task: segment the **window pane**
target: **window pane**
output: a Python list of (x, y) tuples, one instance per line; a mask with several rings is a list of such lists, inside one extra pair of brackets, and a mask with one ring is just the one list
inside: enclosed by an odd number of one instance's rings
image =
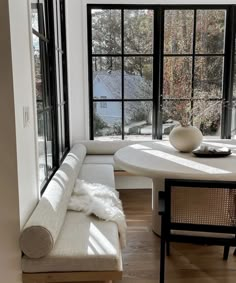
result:
[(63, 154), (64, 153), (66, 148), (66, 144), (65, 139), (66, 141), (65, 134), (65, 108), (64, 110), (65, 105), (62, 105), (58, 106), (57, 112), (58, 118), (57, 116), (58, 124), (58, 139), (59, 153), (59, 157), (62, 158)]
[(53, 143), (52, 126), (52, 117), (50, 112), (48, 110), (45, 114), (46, 124), (46, 133), (45, 137), (46, 141), (47, 159), (47, 168), (48, 176), (49, 176), (52, 170), (53, 166), (53, 155), (52, 157), (53, 149)]
[(35, 3), (31, 5), (31, 12), (32, 10), (31, 16), (31, 20), (32, 28), (39, 32), (42, 35), (47, 38), (48, 35), (47, 34), (46, 26), (45, 24), (47, 20), (47, 16), (45, 12), (45, 1), (39, 1), (39, 3)]
[(174, 98), (189, 98), (191, 97), (192, 85), (192, 58), (190, 57), (165, 57), (164, 60), (164, 75), (163, 90), (163, 94), (165, 98), (169, 97)]
[(57, 132), (58, 137), (58, 141), (59, 155), (60, 160), (62, 157), (63, 152), (62, 139), (62, 134), (63, 136), (62, 130), (62, 126), (61, 128), (62, 123), (61, 110), (60, 112), (61, 106), (58, 106), (57, 109), (57, 122), (58, 134)]
[(194, 92), (194, 97), (222, 98), (223, 86), (223, 57), (215, 57), (209, 56), (205, 57), (201, 56), (195, 58), (195, 69)]
[(152, 98), (152, 78), (153, 62), (153, 58), (151, 57), (126, 57), (124, 60), (124, 94), (125, 98), (129, 99), (133, 99)]
[(233, 104), (234, 106), (232, 108), (232, 113), (231, 128), (231, 138), (236, 139), (236, 101), (234, 100)]
[(169, 135), (170, 131), (177, 125), (181, 122), (183, 122), (187, 123), (189, 120), (189, 111), (191, 106), (190, 101), (191, 100), (164, 100), (163, 103), (163, 107), (162, 122), (163, 120), (162, 129), (162, 134), (165, 135)]
[(94, 123), (94, 135), (95, 139), (104, 139), (104, 137), (106, 137), (105, 139), (115, 139), (113, 138), (121, 139), (122, 124), (121, 115), (121, 103), (119, 102), (106, 102), (106, 107), (104, 107), (103, 102), (94, 102), (93, 108), (94, 110), (93, 125)]
[(140, 54), (147, 54), (147, 53), (151, 54), (153, 51), (153, 10), (124, 10), (124, 49), (125, 53)]
[(38, 37), (33, 34), (33, 52), (34, 58), (35, 76), (35, 80), (36, 98), (37, 102), (41, 103), (43, 98), (43, 94), (42, 75), (41, 69), (40, 50), (40, 41)]
[(54, 17), (56, 21), (55, 26), (55, 34), (57, 31), (58, 40), (56, 44), (57, 47), (61, 49), (62, 49), (62, 40), (61, 36), (62, 34), (61, 30), (62, 32), (61, 21), (61, 17), (62, 17), (60, 9), (60, 5), (59, 1), (55, 1), (54, 10)]
[(46, 107), (51, 107), (52, 105), (52, 97), (54, 94), (53, 92), (52, 94), (52, 89), (50, 83), (50, 69), (52, 69), (52, 67), (48, 59), (49, 54), (50, 54), (48, 45), (45, 41), (41, 41), (41, 50), (42, 56), (41, 63), (43, 67), (42, 71), (44, 76), (44, 80), (45, 94), (44, 92), (45, 97), (44, 102)]
[(53, 4), (53, 11), (54, 27), (54, 38), (55, 46), (56, 48), (60, 48), (58, 42), (59, 44), (59, 38), (60, 34), (58, 25), (60, 21), (58, 20), (60, 20), (57, 14), (57, 0), (52, 0)]
[(220, 134), (221, 122), (221, 114), (222, 102), (220, 101), (209, 101), (201, 100), (199, 101), (195, 101), (193, 104), (193, 124), (199, 128), (204, 136), (215, 136), (219, 137), (221, 133)]
[(92, 50), (93, 54), (110, 54), (121, 53), (121, 11), (117, 10), (93, 9), (92, 12)]
[(59, 88), (58, 99), (58, 103), (63, 103), (65, 101), (64, 96), (64, 92), (63, 75), (63, 70), (62, 59), (62, 55), (59, 51), (58, 53), (58, 67), (57, 71), (58, 75), (57, 79), (60, 86)]
[(110, 99), (117, 99), (121, 98), (121, 58), (119, 57), (94, 57), (93, 60), (93, 95), (94, 99), (101, 99), (105, 97), (105, 98)]
[(66, 148), (65, 133), (66, 132), (65, 125), (65, 105), (62, 105), (61, 108), (61, 115), (62, 119), (61, 123), (62, 133), (61, 139), (62, 147), (63, 154)]
[(192, 53), (193, 45), (193, 30), (194, 10), (166, 10), (164, 18), (165, 21), (164, 26), (164, 53), (173, 54), (187, 54)]
[(51, 103), (49, 84), (48, 86), (49, 76), (49, 68), (47, 52), (47, 46), (46, 42), (41, 39), (37, 36), (33, 34), (33, 50), (34, 58), (35, 76), (35, 80), (36, 96), (37, 104), (39, 104), (38, 111), (40, 106), (41, 108), (44, 102), (45, 107), (46, 106), (51, 106), (52, 101)]
[(39, 174), (39, 185), (40, 187), (45, 180), (47, 175), (46, 164), (46, 159), (45, 142), (44, 123), (44, 117), (43, 113), (41, 114), (38, 113), (37, 117), (38, 127), (38, 148)]
[(140, 102), (125, 102), (124, 109), (125, 126), (124, 129), (125, 138), (128, 139), (134, 139), (139, 138), (144, 139), (148, 138), (151, 139), (152, 137), (152, 113), (153, 103), (148, 101), (144, 101)]
[(209, 54), (224, 53), (225, 39), (224, 41), (225, 36), (225, 32), (226, 10), (197, 10), (197, 15), (196, 38), (196, 53), (204, 54), (208, 53)]
[(236, 34), (235, 36), (235, 44), (234, 61), (234, 70), (233, 87), (233, 101), (232, 106), (233, 104), (232, 111), (231, 128), (231, 138), (236, 139), (236, 98), (235, 100), (236, 96)]
[(55, 51), (55, 59), (56, 71), (55, 73), (56, 77), (56, 81), (57, 97), (57, 102), (60, 103), (64, 100), (61, 100), (61, 83), (60, 79), (61, 79), (60, 75), (60, 71), (59, 66), (60, 68), (59, 52)]
[(31, 11), (31, 12), (32, 28), (37, 31), (39, 31), (38, 15), (38, 10), (37, 8), (33, 8)]

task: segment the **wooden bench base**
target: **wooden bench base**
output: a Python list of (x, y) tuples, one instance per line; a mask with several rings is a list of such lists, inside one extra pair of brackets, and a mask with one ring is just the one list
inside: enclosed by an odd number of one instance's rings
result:
[(122, 277), (122, 271), (103, 271), (99, 272), (68, 272), (36, 273), (22, 273), (22, 279), (23, 283), (60, 283), (62, 282), (67, 283), (74, 282), (72, 283), (81, 282), (79, 283), (87, 282), (100, 283), (102, 282), (107, 283), (111, 283), (113, 279), (114, 280), (120, 280)]

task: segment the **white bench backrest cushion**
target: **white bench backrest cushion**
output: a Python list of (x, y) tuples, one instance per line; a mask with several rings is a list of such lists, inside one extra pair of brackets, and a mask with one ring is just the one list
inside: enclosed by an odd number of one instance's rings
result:
[(122, 140), (107, 141), (89, 140), (82, 140), (80, 141), (77, 142), (83, 145), (86, 146), (87, 152), (87, 154), (92, 155), (111, 155), (115, 154), (116, 151), (126, 146), (138, 143), (138, 141)]
[(53, 248), (63, 224), (67, 209), (68, 204), (73, 188), (86, 154), (86, 148), (82, 145), (76, 144), (71, 150), (66, 157), (62, 164), (49, 183), (43, 195), (33, 213), (26, 224), (21, 234), (20, 241), (20, 247), (24, 254), (31, 258), (40, 258), (47, 255)]

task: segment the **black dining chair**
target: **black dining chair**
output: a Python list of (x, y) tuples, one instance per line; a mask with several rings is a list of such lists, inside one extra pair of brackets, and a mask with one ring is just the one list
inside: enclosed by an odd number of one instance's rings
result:
[(230, 246), (236, 246), (236, 181), (214, 181), (171, 179), (165, 179), (165, 191), (159, 192), (159, 215), (161, 215), (161, 238), (160, 261), (160, 283), (164, 283), (165, 271), (165, 256), (170, 254), (170, 242), (181, 242), (201, 244), (218, 245), (224, 246), (223, 260), (227, 260), (229, 252)]

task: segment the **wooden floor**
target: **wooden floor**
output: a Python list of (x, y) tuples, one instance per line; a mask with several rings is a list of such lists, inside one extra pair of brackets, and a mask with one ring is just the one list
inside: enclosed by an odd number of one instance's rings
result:
[[(128, 245), (123, 251), (123, 264), (124, 272), (122, 281), (116, 281), (116, 283), (159, 283), (159, 252), (160, 242), (158, 237), (152, 232), (151, 225), (151, 190), (120, 190), (120, 195), (126, 215), (128, 227)], [(166, 283), (236, 283), (236, 256), (231, 255), (235, 249), (231, 248), (228, 261), (222, 261), (223, 252), (223, 248), (214, 246), (206, 246), (186, 244), (171, 243), (171, 256), (166, 261)]]

